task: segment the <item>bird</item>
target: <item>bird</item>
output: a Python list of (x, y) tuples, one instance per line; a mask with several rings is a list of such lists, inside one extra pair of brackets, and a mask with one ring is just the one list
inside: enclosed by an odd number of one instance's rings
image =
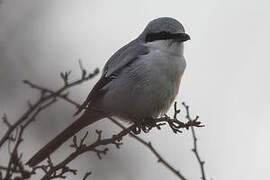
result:
[(104, 66), (102, 74), (100, 78), (94, 86), (86, 99), (78, 109), (75, 115), (81, 114), (82, 115), (46, 145), (31, 158), (26, 164), (33, 168), (45, 159), (65, 142), (83, 128), (97, 121), (110, 116), (113, 116), (126, 121), (136, 123), (148, 118), (158, 117), (164, 115), (170, 107), (178, 93), (180, 83), (186, 67), (186, 61), (184, 55), (184, 42), (190, 40), (190, 36), (186, 33), (183, 25), (177, 20), (171, 17), (161, 17), (150, 21), (140, 35), (129, 43), (121, 48), (111, 56)]

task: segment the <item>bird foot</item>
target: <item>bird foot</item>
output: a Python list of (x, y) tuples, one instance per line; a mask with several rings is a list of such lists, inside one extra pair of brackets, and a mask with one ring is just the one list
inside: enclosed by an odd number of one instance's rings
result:
[(152, 128), (157, 126), (156, 122), (154, 118), (150, 117), (151, 118), (146, 118), (139, 120), (135, 122), (136, 126), (133, 131), (134, 134), (140, 134), (141, 132), (141, 130), (146, 133), (148, 133)]

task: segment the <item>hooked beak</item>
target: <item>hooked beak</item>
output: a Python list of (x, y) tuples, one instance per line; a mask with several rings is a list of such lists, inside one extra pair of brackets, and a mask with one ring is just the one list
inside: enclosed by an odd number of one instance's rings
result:
[(178, 41), (179, 42), (184, 42), (188, 40), (190, 40), (190, 36), (188, 34), (184, 33), (177, 33), (175, 34), (174, 35), (174, 39)]

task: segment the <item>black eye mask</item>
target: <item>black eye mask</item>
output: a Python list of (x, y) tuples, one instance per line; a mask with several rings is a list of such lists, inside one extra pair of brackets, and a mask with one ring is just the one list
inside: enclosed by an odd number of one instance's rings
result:
[(151, 42), (157, 40), (163, 40), (174, 39), (179, 41), (182, 42), (186, 41), (190, 39), (189, 35), (185, 33), (180, 33), (172, 34), (168, 32), (164, 31), (156, 33), (151, 33), (147, 34), (146, 39), (145, 37), (145, 42)]

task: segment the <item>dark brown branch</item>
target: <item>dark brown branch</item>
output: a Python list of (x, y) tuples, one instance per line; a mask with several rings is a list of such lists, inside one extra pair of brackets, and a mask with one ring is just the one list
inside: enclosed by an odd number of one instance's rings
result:
[[(163, 117), (155, 120), (157, 124), (158, 123), (162, 123), (155, 126), (160, 129), (160, 126), (164, 124), (161, 122), (167, 122), (173, 131), (174, 133), (181, 132), (179, 129), (184, 128), (188, 129), (190, 127), (194, 127), (192, 126), (199, 127), (203, 127), (199, 121), (197, 119), (189, 121), (186, 123), (180, 122), (182, 121), (177, 120), (177, 116), (180, 112), (180, 111), (177, 107), (177, 103), (175, 103), (174, 106), (174, 112), (173, 119), (172, 119), (168, 116)], [(158, 158), (159, 162), (160, 162), (171, 171), (179, 178), (183, 180), (187, 180), (186, 179), (179, 171), (174, 168), (155, 150), (150, 142), (147, 142), (130, 132), (128, 134), (132, 137), (137, 140), (148, 148), (149, 148), (152, 153)], [(73, 144), (72, 146), (78, 147), (83, 145), (82, 141), (83, 142), (88, 134), (88, 131), (87, 133), (83, 138), (79, 146), (77, 144), (77, 138), (75, 135), (73, 139)], [(79, 104), (74, 101), (70, 99), (66, 96), (67, 97), (62, 98), (68, 102), (74, 102), (76, 103), (70, 103), (76, 106), (80, 105)], [(123, 129), (126, 128), (118, 122), (113, 119), (114, 118), (108, 117), (110, 119), (117, 125)], [(100, 154), (98, 154), (98, 157), (101, 158)], [(117, 146), (117, 148), (119, 148), (119, 144), (115, 146)], [(105, 154), (107, 150), (108, 149), (105, 149)]]
[(57, 101), (56, 97), (55, 99), (54, 97), (53, 99), (45, 104), (42, 104), (44, 105), (38, 107), (37, 109), (27, 121), (25, 122), (24, 127), (27, 127), (30, 123), (34, 121), (39, 113), (43, 110), (47, 108)]
[[(24, 169), (24, 165), (21, 160), (22, 153), (19, 157), (18, 148), (22, 141), (22, 137), (24, 129), (31, 123), (35, 120), (38, 114), (46, 108), (50, 106), (57, 101), (57, 98), (61, 98), (78, 107), (78, 104), (68, 98), (68, 94), (66, 90), (72, 87), (80, 84), (94, 77), (98, 72), (97, 68), (93, 73), (87, 74), (80, 62), (80, 68), (82, 72), (82, 78), (78, 80), (73, 81), (69, 84), (68, 79), (70, 72), (61, 74), (61, 77), (64, 82), (64, 86), (55, 91), (35, 85), (29, 81), (24, 81), (24, 83), (37, 90), (40, 91), (40, 97), (35, 103), (27, 102), (29, 109), (13, 124), (8, 121), (7, 114), (2, 117), (3, 122), (8, 128), (7, 132), (3, 136), (0, 141), (0, 148), (8, 140), (8, 146), (10, 154), (10, 158), (7, 166), (0, 166), (0, 173), (1, 179), (7, 180), (16, 179), (25, 179), (29, 177), (34, 174), (34, 171), (30, 172)], [(63, 174), (70, 172), (75, 173), (75, 170), (68, 168), (66, 165), (57, 176), (53, 176), (56, 178), (64, 177)], [(11, 146), (12, 142), (16, 142), (12, 151)], [(5, 172), (5, 178), (3, 178), (2, 170)], [(15, 173), (19, 175), (14, 177)], [(16, 129), (16, 133), (12, 133), (15, 131)]]
[[(56, 171), (52, 173), (50, 177), (47, 179), (65, 179), (66, 177), (66, 173), (71, 173), (75, 175), (77, 174), (77, 170), (69, 168), (66, 164), (65, 166), (60, 169), (59, 172)], [(43, 165), (34, 167), (31, 173), (31, 174), (35, 174), (36, 170), (40, 169), (41, 170), (46, 174), (54, 167), (53, 164), (53, 163), (50, 157), (48, 157), (47, 164), (48, 165)]]
[[(172, 172), (180, 179), (185, 180), (187, 179), (182, 175), (183, 174), (178, 171), (180, 170), (177, 170), (168, 163), (157, 151), (152, 145), (151, 142), (147, 142), (141, 138), (137, 136), (132, 133), (129, 133), (130, 136), (135, 139), (139, 142), (145, 146), (157, 157), (158, 161), (159, 162), (161, 163)], [(110, 117), (109, 119), (118, 126), (123, 129), (125, 129), (125, 127), (120, 123), (114, 119)]]
[[(88, 134), (88, 131), (83, 138), (77, 143), (77, 137), (74, 135), (72, 147), (76, 150), (65, 159), (56, 165), (53, 164), (52, 160), (48, 157), (47, 165), (43, 165), (34, 167), (31, 172), (24, 169), (24, 165), (21, 161), (21, 156), (18, 155), (18, 147), (22, 140), (23, 131), (28, 125), (34, 121), (36, 117), (40, 112), (54, 103), (59, 99), (62, 99), (79, 108), (79, 104), (68, 97), (67, 89), (90, 79), (98, 73), (98, 70), (88, 76), (86, 71), (82, 66), (81, 62), (79, 60), (79, 64), (81, 71), (81, 79), (70, 83), (69, 82), (70, 71), (62, 73), (60, 75), (64, 83), (62, 87), (55, 91), (32, 83), (29, 81), (23, 81), (32, 88), (40, 91), (40, 98), (34, 103), (28, 102), (29, 109), (25, 113), (25, 114), (12, 125), (4, 114), (3, 121), (7, 126), (8, 130), (5, 135), (0, 141), (0, 148), (7, 139), (9, 142), (17, 140), (11, 154), (9, 162), (7, 167), (1, 166), (0, 169), (6, 171), (6, 176), (4, 180), (11, 179), (14, 173), (18, 173), (22, 176), (14, 177), (14, 179), (23, 179), (28, 178), (35, 173), (38, 169), (42, 170), (45, 174), (42, 179), (57, 179), (61, 178), (64, 179), (67, 172), (76, 175), (77, 170), (69, 168), (67, 165), (77, 157), (82, 154), (90, 151), (96, 153), (100, 160), (104, 154), (108, 151), (108, 148), (101, 147), (113, 143), (118, 149), (122, 144), (121, 139), (128, 134), (133, 138), (144, 145), (157, 157), (158, 161), (171, 171), (181, 180), (186, 180), (186, 178), (177, 170), (168, 163), (157, 151), (152, 145), (151, 142), (147, 142), (133, 133), (139, 133), (142, 131), (147, 132), (155, 127), (160, 129), (162, 125), (168, 124), (174, 133), (181, 133), (181, 129), (187, 129), (191, 127), (194, 142), (194, 146), (193, 150), (199, 163), (200, 163), (202, 175), (202, 179), (206, 180), (203, 166), (204, 164), (199, 155), (197, 149), (197, 139), (195, 135), (194, 127), (202, 127), (201, 122), (199, 122), (197, 117), (194, 119), (190, 119), (188, 106), (184, 105), (186, 109), (188, 122), (186, 123), (182, 122), (177, 119), (177, 115), (181, 112), (177, 108), (177, 104), (174, 105), (174, 115), (172, 119), (168, 116), (153, 119), (144, 119), (142, 123), (138, 124), (134, 124), (126, 128), (123, 125), (112, 119), (118, 126), (122, 128), (121, 132), (109, 138), (102, 138), (102, 131), (96, 131), (98, 136), (96, 141), (90, 145), (86, 145), (84, 142)], [(21, 127), (19, 132), (17, 138), (13, 138), (13, 131), (18, 128), (19, 125)], [(87, 172), (83, 178), (85, 180), (92, 172)], [(1, 178), (2, 180), (2, 173), (0, 173)]]
[[(14, 147), (11, 153), (10, 154), (10, 158), (7, 167), (2, 167), (2, 169), (5, 168), (6, 174), (4, 180), (10, 180), (13, 174), (16, 173), (20, 175), (19, 177), (18, 175), (17, 178), (21, 177), (22, 179), (26, 179), (30, 177), (30, 172), (26, 170), (25, 169), (22, 162), (21, 161), (21, 155), (18, 154), (18, 148), (22, 141), (23, 141), (22, 136), (25, 129), (25, 127), (21, 125), (18, 136), (15, 138), (17, 139)], [(14, 178), (15, 180), (16, 178), (16, 177)]]
[[(7, 169), (5, 178), (3, 179), (5, 180), (9, 180), (12, 174), (11, 170), (14, 169), (11, 167), (13, 164), (17, 164), (16, 162), (18, 158), (18, 147), (22, 141), (22, 137), (23, 129), (21, 126), (20, 130), (15, 146), (13, 149), (12, 154), (11, 152), (10, 157)], [(14, 167), (15, 170), (17, 168), (15, 167)]]
[(5, 123), (8, 128), (12, 126), (10, 122), (9, 122), (6, 114), (4, 114), (2, 118), (4, 125)]
[(3, 137), (1, 138), (0, 143), (0, 147), (8, 140), (11, 134), (21, 123), (25, 121), (32, 112), (41, 104), (43, 103), (41, 102), (48, 100), (46, 99), (39, 99), (36, 103), (32, 105), (32, 108), (29, 108), (15, 123), (10, 126), (9, 127), (7, 131)]
[(74, 105), (78, 108), (79, 106), (75, 101), (71, 100), (68, 98), (66, 97), (68, 97), (68, 93), (63, 94), (61, 93), (67, 89), (61, 91), (57, 90), (59, 91), (54, 91), (44, 87), (40, 86), (37, 85), (32, 83), (29, 81), (25, 81), (24, 83), (28, 84), (31, 88), (36, 89), (43, 92), (44, 93), (46, 93), (54, 96), (60, 98), (65, 99), (65, 101), (69, 101), (68, 102)]
[[(42, 179), (45, 180), (54, 177), (55, 173), (60, 170), (64, 168), (72, 161), (80, 155), (86, 152), (92, 151), (93, 152), (97, 153), (98, 157), (101, 158), (101, 154), (104, 154), (109, 150), (106, 148), (102, 150), (96, 148), (98, 147), (110, 144), (115, 144), (118, 149), (121, 144), (120, 140), (121, 141), (123, 137), (129, 134), (135, 130), (137, 128), (138, 128), (137, 124), (134, 124), (124, 129), (121, 132), (116, 135), (114, 135), (110, 138), (108, 138), (102, 139), (101, 135), (102, 131), (95, 131), (98, 135), (97, 139), (93, 144), (89, 145), (84, 144), (84, 141), (88, 133), (82, 138), (80, 144), (78, 144), (76, 135), (73, 139), (73, 144), (70, 146), (76, 149), (73, 153), (72, 153), (65, 159), (61, 162), (54, 166), (50, 166), (50, 170), (48, 170)], [(191, 126), (194, 126), (201, 127), (200, 123), (197, 122), (199, 121), (191, 121), (196, 123), (183, 123), (178, 120), (174, 119), (173, 123), (175, 123), (176, 124), (174, 128), (187, 128)], [(162, 117), (164, 118), (153, 119), (155, 123), (151, 125), (153, 125), (150, 129), (154, 127), (160, 128), (159, 123), (167, 122), (169, 123), (173, 120), (168, 117)], [(185, 178), (176, 170), (170, 166), (160, 155), (159, 157), (160, 162), (165, 163), (169, 169), (173, 170), (174, 173), (180, 177), (185, 180)], [(159, 155), (154, 149), (151, 144), (147, 143), (146, 143), (148, 147), (153, 151), (151, 152), (155, 152), (155, 155)]]
[(86, 172), (82, 180), (86, 180), (88, 177), (89, 176), (93, 173), (91, 172)]
[[(205, 162), (201, 160), (201, 158), (198, 152), (197, 142), (197, 138), (195, 132), (195, 130), (193, 126), (191, 126), (191, 130), (193, 139), (193, 148), (192, 150), (195, 155), (198, 162), (200, 166), (201, 172), (201, 177), (202, 175), (201, 179), (204, 180), (206, 180), (206, 176), (205, 172), (204, 167)], [(189, 122), (196, 121), (198, 120), (199, 116), (197, 116), (193, 119), (191, 118), (189, 110), (189, 106), (187, 105), (184, 102), (182, 103), (185, 108), (186, 112), (186, 118), (187, 118)]]
[[(76, 149), (73, 153), (72, 153), (65, 159), (61, 162), (54, 166), (50, 166), (50, 170), (48, 170), (42, 179), (45, 180), (49, 179), (54, 177), (56, 172), (64, 168), (72, 161), (80, 155), (86, 152), (92, 151), (93, 152), (97, 153), (98, 157), (101, 158), (101, 154), (104, 154), (109, 150), (106, 148), (102, 150), (96, 148), (98, 147), (110, 144), (115, 144), (118, 149), (121, 144), (120, 140), (121, 141), (123, 137), (129, 134), (134, 131), (137, 127), (137, 124), (134, 124), (124, 129), (121, 132), (116, 135), (114, 135), (110, 138), (108, 138), (102, 139), (101, 135), (102, 131), (96, 131), (98, 135), (98, 137), (96, 141), (90, 145), (88, 145), (84, 144), (84, 141), (88, 133), (84, 136), (79, 145), (78, 144), (76, 135), (73, 139), (73, 144), (70, 146)], [(158, 156), (159, 160), (163, 163), (179, 177), (180, 177), (185, 180), (184, 176), (183, 176), (176, 170), (171, 166), (160, 156)], [(171, 121), (170, 120), (167, 116), (167, 118), (163, 118), (155, 119), (156, 123), (152, 126), (154, 127), (159, 127), (158, 123), (167, 122)], [(191, 126), (195, 126), (194, 124), (190, 123), (183, 123), (177, 128), (187, 128)], [(146, 142), (147, 145), (152, 151), (156, 156), (159, 155), (152, 146), (151, 144), (147, 143)], [(196, 126), (201, 127), (201, 125), (196, 124)]]
[[(91, 79), (99, 73), (99, 71), (97, 68), (94, 72), (87, 75), (85, 73), (86, 71), (82, 68), (81, 64), (80, 66), (82, 75), (82, 79), (76, 80), (70, 83), (68, 83), (68, 79), (65, 80), (65, 76), (67, 79), (70, 73), (66, 73), (64, 76), (64, 80), (62, 76), (62, 79), (67, 82), (64, 82), (64, 86), (55, 91), (47, 90), (49, 89), (45, 88), (35, 85), (29, 81), (28, 80), (24, 80), (23, 82), (28, 85), (32, 88), (39, 90), (41, 94), (40, 98), (34, 103), (27, 103), (29, 104), (29, 108), (14, 124), (10, 124), (7, 131), (0, 141), (0, 148), (7, 141), (14, 130), (21, 124), (28, 119), (28, 117), (36, 111), (38, 107), (50, 100), (55, 98), (57, 97), (64, 98), (68, 95), (66, 94), (61, 94), (64, 92), (68, 89), (72, 87), (80, 84)], [(70, 103), (74, 104), (75, 106), (75, 102), (70, 101)], [(65, 100), (69, 101), (68, 99)]]
[(54, 175), (52, 174), (56, 172), (59, 170), (63, 169), (68, 164), (80, 155), (84, 153), (89, 151), (96, 152), (99, 150), (95, 149), (99, 146), (102, 146), (110, 144), (114, 144), (114, 143), (119, 141), (125, 136), (132, 130), (136, 127), (136, 125), (132, 125), (126, 129), (122, 130), (121, 132), (116, 135), (115, 135), (110, 138), (101, 139), (99, 135), (97, 139), (95, 142), (88, 146), (84, 144), (78, 148), (65, 159), (61, 162), (56, 165), (51, 167), (49, 171), (43, 176), (42, 180), (52, 179), (50, 178)]

